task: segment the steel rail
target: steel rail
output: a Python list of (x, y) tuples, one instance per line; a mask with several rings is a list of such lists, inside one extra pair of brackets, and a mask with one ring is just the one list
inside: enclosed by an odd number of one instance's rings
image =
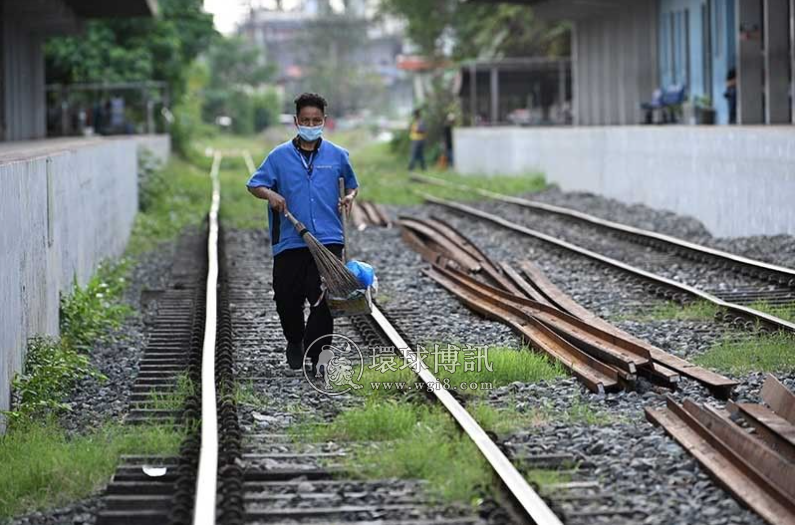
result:
[(754, 272), (766, 272), (770, 274), (775, 274), (779, 282), (795, 288), (795, 269), (785, 267), (749, 258), (698, 244), (668, 235), (627, 225), (604, 219), (572, 209), (503, 194), (448, 181), (434, 177), (419, 175), (412, 175), (412, 179), (429, 184), (457, 189), (478, 194), (502, 202), (518, 205), (526, 208), (566, 217), (645, 240), (661, 242), (689, 252), (695, 256), (712, 258)]
[(218, 257), (218, 235), (219, 231), (218, 216), (220, 205), (220, 187), (219, 172), (222, 154), (215, 151), (210, 176), (212, 183), (212, 197), (208, 220), (209, 227), (207, 244), (208, 266), (206, 288), (206, 315), (202, 354), (201, 387), (201, 446), (198, 466), (193, 525), (214, 525), (216, 518), (216, 507), (218, 456), (218, 420), (216, 398), (215, 369), (215, 356), (217, 309)]
[(414, 352), (377, 307), (373, 305), (371, 317), (407, 362), (412, 363), (411, 367), (421, 380), (425, 383), (478, 448), (527, 515), (537, 525), (563, 525), (560, 520), (532, 488), (509, 460), (474, 419), (447, 390), (432, 388), (440, 382)]
[(758, 310), (723, 300), (709, 293), (693, 287), (630, 265), (587, 249), (550, 235), (529, 228), (495, 215), (469, 206), (433, 196), (422, 192), (417, 192), (428, 202), (454, 210), (467, 215), (480, 218), (521, 234), (538, 239), (576, 254), (584, 256), (624, 271), (630, 274), (703, 300), (710, 302), (739, 316), (761, 322), (777, 330), (784, 330), (795, 333), (795, 324), (775, 316), (762, 312)]

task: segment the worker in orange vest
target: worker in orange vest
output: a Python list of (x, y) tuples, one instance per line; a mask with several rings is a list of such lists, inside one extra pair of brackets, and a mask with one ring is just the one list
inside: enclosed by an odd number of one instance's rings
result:
[(418, 162), (422, 170), (426, 170), (426, 165), (424, 155), (424, 148), (426, 136), (426, 129), (424, 121), (421, 118), (421, 110), (416, 108), (409, 130), (409, 137), (411, 145), (410, 154), (409, 171), (413, 170), (415, 166)]

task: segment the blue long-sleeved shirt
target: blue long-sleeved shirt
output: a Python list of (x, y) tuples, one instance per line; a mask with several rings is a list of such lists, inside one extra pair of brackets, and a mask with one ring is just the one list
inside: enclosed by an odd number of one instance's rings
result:
[[(317, 150), (307, 159), (302, 155), (294, 141), (288, 141), (273, 149), (247, 183), (248, 188), (265, 187), (278, 193), (285, 199), (287, 208), (298, 220), (302, 222), (317, 240), (324, 244), (341, 244), (343, 240), (342, 222), (338, 208), (339, 195), (338, 178), (343, 177), (346, 190), (359, 187), (346, 150), (326, 140), (322, 140)], [(268, 206), (269, 229), (274, 256), (287, 249), (306, 247), (304, 240), (299, 236), (292, 223), (281, 214), (277, 214)]]

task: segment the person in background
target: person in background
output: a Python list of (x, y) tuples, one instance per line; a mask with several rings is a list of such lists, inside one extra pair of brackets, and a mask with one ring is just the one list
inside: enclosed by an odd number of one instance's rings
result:
[[(310, 358), (314, 372), (323, 346), (331, 344), (334, 327), (333, 319), (324, 297), (318, 268), (304, 241), (284, 214), (288, 209), (309, 231), (315, 238), (338, 257), (342, 255), (344, 238), (341, 213), (348, 213), (357, 194), (358, 184), (346, 150), (322, 138), (326, 117), (327, 101), (316, 93), (303, 93), (295, 99), (297, 136), (273, 149), (247, 183), (248, 191), (258, 198), (269, 201), (268, 222), (273, 255), (273, 288), (277, 311), (287, 343), (286, 354), (288, 366), (292, 369), (302, 369), (305, 354)], [(345, 196), (339, 197), (338, 178), (344, 180)], [(310, 307), (309, 317), (305, 320), (304, 307), (307, 300)]]
[(732, 68), (727, 73), (726, 88), (724, 95), (727, 101), (729, 113), (729, 124), (736, 124), (736, 118), (737, 114), (736, 110), (737, 90), (736, 68)]
[(447, 115), (443, 132), (444, 138), (445, 155), (447, 161), (446, 163), (448, 168), (453, 168), (453, 129), (455, 122), (455, 115), (451, 113)]
[(426, 129), (425, 124), (421, 117), (421, 110), (415, 109), (409, 131), (409, 137), (411, 145), (410, 154), (409, 171), (413, 170), (416, 164), (419, 164), (422, 170), (426, 170), (426, 165), (424, 155), (424, 148), (426, 136)]

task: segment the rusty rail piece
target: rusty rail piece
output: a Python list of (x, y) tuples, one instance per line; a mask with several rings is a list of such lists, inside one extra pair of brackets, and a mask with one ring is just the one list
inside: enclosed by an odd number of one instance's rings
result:
[[(448, 225), (437, 219), (424, 220), (401, 218), (399, 222), (404, 239), (427, 260), (432, 264), (431, 270), (425, 273), (456, 296), (471, 308), (487, 316), (507, 323), (539, 349), (569, 368), (594, 392), (621, 386), (630, 387), (638, 372), (665, 386), (674, 387), (681, 374), (701, 382), (718, 397), (727, 398), (736, 382), (683, 360), (626, 333), (603, 320), (574, 301), (548, 280), (541, 270), (528, 261), (519, 264), (528, 279), (524, 278), (508, 264), (496, 265), (474, 244)], [(543, 337), (535, 326), (539, 323), (569, 344), (561, 344), (556, 338)], [(490, 283), (482, 282), (464, 272), (481, 273)], [(479, 264), (479, 269), (469, 262), (473, 256)], [(590, 366), (591, 370), (584, 373), (582, 368)]]
[(583, 351), (525, 312), (514, 304), (496, 299), (490, 296), (484, 296), (474, 289), (457, 280), (452, 273), (434, 264), (430, 270), (422, 270), (425, 274), (455, 295), (466, 305), (485, 316), (501, 321), (509, 325), (535, 346), (569, 370), (585, 384), (592, 392), (603, 393), (607, 390), (614, 390), (618, 387), (619, 375), (615, 369), (599, 361)]
[(723, 300), (709, 293), (671, 279), (666, 278), (630, 265), (579, 246), (521, 225), (487, 212), (462, 204), (421, 193), (426, 201), (461, 213), (470, 216), (477, 217), (518, 233), (544, 241), (552, 245), (589, 258), (625, 272), (630, 275), (655, 284), (662, 289), (667, 289), (676, 294), (684, 294), (688, 296), (710, 302), (726, 310), (734, 315), (748, 320), (751, 327), (756, 322), (771, 329), (795, 332), (795, 323), (777, 317), (752, 308)]
[(572, 299), (550, 281), (538, 267), (529, 261), (522, 261), (519, 266), (533, 284), (552, 304), (574, 316), (617, 337), (631, 342), (647, 351), (654, 365), (649, 371), (652, 375), (668, 381), (678, 381), (678, 375), (682, 375), (698, 381), (711, 390), (717, 397), (727, 398), (737, 382), (684, 360), (627, 333), (604, 320)]
[[(795, 464), (789, 459), (795, 451), (792, 443), (783, 443), (783, 449), (779, 449), (761, 432), (757, 437), (733, 422), (725, 412), (709, 406), (700, 406), (687, 399), (681, 406), (669, 397), (665, 408), (645, 409), (647, 420), (660, 426), (694, 456), (711, 475), (739, 500), (755, 511), (772, 525), (795, 524)], [(738, 412), (756, 428), (758, 421), (752, 414), (755, 409), (742, 409), (730, 404), (729, 409)], [(786, 427), (786, 433), (795, 434), (795, 426), (780, 417)], [(768, 376), (765, 385), (783, 386), (774, 377)], [(747, 404), (746, 408), (753, 406), (765, 409), (760, 405)], [(794, 395), (784, 388), (789, 395)]]
[(355, 228), (359, 230), (363, 230), (368, 226), (390, 227), (392, 222), (387, 213), (381, 205), (368, 201), (355, 201), (351, 209), (351, 219)]
[[(416, 249), (428, 262), (437, 263), (444, 259), (453, 261), (460, 266), (470, 257), (478, 262), (479, 268), (471, 271), (482, 270), (495, 285), (522, 296), (522, 290), (511, 279), (507, 278), (498, 266), (473, 242), (449, 224), (441, 219), (433, 216), (429, 219), (417, 220), (409, 217), (401, 216), (399, 220), (405, 240)], [(423, 230), (430, 229), (435, 232), (436, 236), (423, 239), (412, 237), (413, 232), (422, 233), (416, 226), (421, 225)], [(436, 241), (439, 235), (449, 242), (442, 244)], [(446, 250), (442, 248), (452, 245), (451, 249)], [(444, 256), (439, 260), (440, 254)], [(425, 250), (426, 245), (430, 250)], [(444, 257), (445, 253), (449, 257)], [(421, 246), (417, 246), (418, 242)]]
[(761, 393), (763, 400), (777, 413), (791, 424), (795, 425), (795, 394), (788, 390), (783, 384), (770, 374), (768, 374)]
[(416, 181), (439, 186), (445, 186), (480, 195), (502, 202), (513, 204), (536, 211), (549, 213), (593, 225), (625, 235), (640, 243), (661, 245), (677, 250), (693, 259), (702, 261), (711, 260), (717, 263), (725, 264), (741, 273), (764, 278), (795, 288), (795, 269), (785, 267), (745, 257), (694, 243), (675, 237), (611, 221), (572, 209), (490, 191), (448, 181), (435, 177), (414, 174), (410, 177)]
[(483, 299), (493, 303), (509, 305), (521, 311), (524, 316), (539, 320), (565, 339), (578, 346), (589, 348), (589, 353), (608, 364), (633, 375), (637, 372), (636, 368), (648, 364), (650, 360), (649, 352), (642, 347), (608, 333), (556, 308), (495, 288), (457, 270), (440, 268), (439, 271), (446, 272), (449, 277), (480, 295)]
[[(529, 522), (538, 525), (562, 525), (561, 521), (534, 490), (494, 442), (460, 403), (446, 389), (429, 388), (437, 399), (447, 410), (461, 428), (474, 443), (525, 514), (524, 518)], [(406, 361), (412, 364), (411, 368), (428, 387), (440, 384), (438, 380), (406, 342), (376, 306), (372, 310), (371, 317)]]

